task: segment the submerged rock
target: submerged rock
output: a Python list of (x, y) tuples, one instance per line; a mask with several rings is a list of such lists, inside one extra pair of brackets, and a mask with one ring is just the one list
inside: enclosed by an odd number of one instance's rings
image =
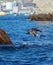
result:
[(12, 44), (12, 43), (5, 31), (4, 32), (1, 28), (0, 30), (0, 45), (8, 45)]

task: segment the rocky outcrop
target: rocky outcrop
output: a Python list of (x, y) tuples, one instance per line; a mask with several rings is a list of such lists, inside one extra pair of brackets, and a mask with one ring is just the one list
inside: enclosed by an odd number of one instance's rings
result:
[(5, 31), (4, 32), (1, 28), (0, 31), (0, 45), (10, 45), (11, 44), (12, 46), (12, 43)]
[(39, 14), (31, 15), (27, 18), (31, 20), (43, 21), (53, 21), (53, 14), (49, 14), (51, 13), (47, 14)]

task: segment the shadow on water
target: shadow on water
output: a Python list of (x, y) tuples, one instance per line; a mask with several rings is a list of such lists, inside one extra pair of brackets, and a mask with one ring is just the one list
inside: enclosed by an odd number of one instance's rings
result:
[(10, 51), (18, 49), (20, 50), (23, 49), (31, 49), (29, 48), (34, 49), (32, 48), (39, 49), (37, 48), (44, 49), (48, 49), (46, 50), (50, 49), (48, 50), (53, 50), (53, 45), (51, 44), (45, 45), (33, 44), (18, 44), (13, 46), (11, 45), (0, 45), (0, 51), (1, 49), (6, 50), (12, 50)]

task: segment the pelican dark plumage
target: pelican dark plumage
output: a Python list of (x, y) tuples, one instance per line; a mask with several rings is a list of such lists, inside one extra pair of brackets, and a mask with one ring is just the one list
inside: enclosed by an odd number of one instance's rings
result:
[(28, 34), (31, 34), (33, 36), (38, 36), (40, 35), (36, 32), (42, 32), (42, 31), (36, 28), (32, 28), (31, 30), (28, 30)]

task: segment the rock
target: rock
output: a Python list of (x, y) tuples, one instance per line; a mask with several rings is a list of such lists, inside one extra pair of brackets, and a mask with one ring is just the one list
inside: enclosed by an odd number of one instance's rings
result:
[(0, 45), (10, 45), (11, 44), (12, 46), (12, 43), (5, 31), (4, 32), (1, 28), (0, 31)]
[(28, 34), (31, 34), (33, 36), (38, 36), (40, 35), (36, 32), (39, 32), (37, 31), (42, 32), (41, 30), (34, 28), (31, 29), (33, 30), (28, 30)]
[(43, 21), (53, 21), (53, 14), (47, 13), (49, 14), (39, 14), (31, 15), (27, 18), (31, 20)]

